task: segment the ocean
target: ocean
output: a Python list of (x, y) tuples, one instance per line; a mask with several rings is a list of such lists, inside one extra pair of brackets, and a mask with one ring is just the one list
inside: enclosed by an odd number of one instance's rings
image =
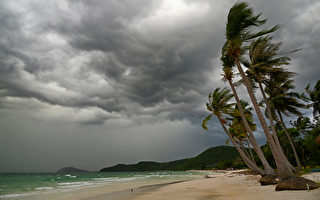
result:
[(214, 172), (204, 171), (161, 171), (159, 172), (99, 172), (75, 174), (40, 173), (0, 173), (0, 199), (11, 200), (16, 199), (27, 200), (31, 199), (35, 200), (50, 199), (54, 199), (70, 193), (73, 193), (79, 190), (91, 189), (99, 187), (110, 188), (110, 192), (125, 188), (167, 183), (203, 178), (207, 175), (212, 174)]

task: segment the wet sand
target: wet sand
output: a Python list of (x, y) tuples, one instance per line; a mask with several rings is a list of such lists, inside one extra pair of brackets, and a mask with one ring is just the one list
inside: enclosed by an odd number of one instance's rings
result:
[(102, 194), (87, 198), (82, 199), (84, 200), (129, 200), (137, 198), (140, 196), (142, 196), (148, 194), (153, 191), (156, 191), (162, 187), (167, 186), (173, 184), (181, 183), (184, 181), (180, 181), (176, 182), (168, 183), (143, 186), (136, 188), (131, 188), (123, 191), (119, 191), (110, 193)]

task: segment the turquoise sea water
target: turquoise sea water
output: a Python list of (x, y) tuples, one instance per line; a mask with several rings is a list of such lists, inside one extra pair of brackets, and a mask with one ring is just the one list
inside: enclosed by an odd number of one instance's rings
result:
[(28, 196), (58, 191), (70, 191), (84, 188), (108, 185), (114, 185), (129, 182), (160, 183), (195, 179), (202, 178), (211, 172), (199, 171), (163, 171), (159, 172), (106, 172), (102, 173), (98, 172), (79, 174), (67, 174), (45, 173), (0, 173), (0, 199), (23, 199)]

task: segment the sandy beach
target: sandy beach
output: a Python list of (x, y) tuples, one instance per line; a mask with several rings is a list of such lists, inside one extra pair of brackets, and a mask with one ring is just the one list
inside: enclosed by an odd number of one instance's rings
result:
[[(111, 199), (124, 200), (165, 200), (223, 200), (271, 200), (320, 200), (320, 189), (309, 191), (285, 191), (277, 192), (274, 190), (275, 186), (260, 186), (259, 181), (259, 176), (253, 175), (234, 174), (231, 172), (227, 172), (215, 175), (205, 179), (200, 179), (170, 184), (159, 185), (143, 187), (138, 188), (132, 191), (127, 190), (116, 192), (112, 194), (102, 194), (81, 199), (86, 200), (107, 200)], [(307, 175), (307, 177), (319, 181), (320, 173), (314, 173), (311, 175)]]
[(234, 175), (229, 172), (222, 175), (216, 175), (212, 178), (191, 181), (169, 185), (163, 187), (149, 193), (133, 198), (136, 200), (145, 200), (149, 199), (158, 200), (166, 199), (179, 200), (197, 200), (201, 199), (206, 200), (251, 200), (287, 200), (320, 200), (320, 191), (319, 189), (311, 191), (285, 191), (277, 192), (274, 190), (275, 186), (261, 186), (258, 182), (260, 176), (248, 175)]

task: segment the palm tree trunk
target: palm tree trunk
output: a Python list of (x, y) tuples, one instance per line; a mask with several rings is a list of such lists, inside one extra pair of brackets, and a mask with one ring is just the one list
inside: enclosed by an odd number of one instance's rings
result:
[(247, 137), (247, 144), (249, 151), (251, 157), (254, 163), (256, 164), (256, 162), (254, 158), (250, 144), (249, 140), (248, 139)]
[(240, 148), (241, 148), (248, 158), (251, 159), (252, 163), (253, 162), (252, 158), (250, 158), (250, 155), (245, 147), (241, 141), (240, 139), (238, 143), (240, 144)]
[(229, 138), (229, 139), (233, 144), (243, 160), (249, 168), (263, 176), (264, 175), (267, 173), (265, 171), (261, 169), (252, 162), (245, 154), (240, 148), (238, 144), (235, 141), (231, 135), (229, 131), (224, 124), (221, 118), (218, 117), (218, 119), (221, 125)]
[(250, 127), (248, 123), (241, 105), (239, 97), (235, 88), (234, 85), (231, 80), (228, 80), (228, 82), (231, 88), (233, 93), (236, 100), (237, 105), (239, 109), (245, 128), (250, 137), (252, 141), (252, 146), (253, 144), (254, 149), (262, 163), (263, 166), (266, 171), (267, 175), (272, 174), (276, 173), (275, 172), (266, 159), (257, 141), (254, 136)]
[[(248, 133), (246, 133), (246, 139), (247, 145), (250, 151), (251, 157), (252, 157), (255, 164), (256, 164), (256, 162), (253, 156), (252, 152), (252, 148), (253, 148), (254, 149), (252, 140), (251, 139)], [(251, 149), (251, 145), (252, 147)]]
[(279, 150), (268, 128), (268, 126), (264, 117), (260, 109), (259, 105), (252, 89), (251, 83), (250, 82), (246, 76), (246, 75), (242, 69), (238, 57), (235, 57), (235, 59), (238, 70), (240, 73), (246, 87), (249, 95), (252, 102), (258, 118), (261, 124), (261, 126), (265, 134), (275, 161), (278, 171), (278, 175), (282, 178), (290, 177), (294, 176), (293, 172), (291, 170), (286, 164), (283, 160), (283, 159)]
[(301, 164), (296, 150), (294, 144), (290, 135), (283, 120), (281, 112), (280, 112), (278, 108), (277, 110), (280, 120), (281, 124), (284, 129), (284, 131), (287, 137), (293, 151), (295, 158), (299, 171), (301, 171)]
[(277, 145), (281, 155), (282, 158), (283, 156), (284, 161), (289, 168), (293, 171), (297, 171), (291, 164), (288, 160), (284, 153), (280, 143), (279, 139), (277, 135), (277, 132), (274, 126), (274, 120), (272, 116), (270, 105), (265, 93), (263, 89), (261, 81), (258, 78), (258, 83), (260, 91), (266, 104), (267, 113), (269, 120), (271, 128), (271, 130), (273, 134), (274, 140), (276, 144)]
[(252, 153), (252, 150), (251, 145), (253, 148), (253, 143), (249, 135), (248, 136), (248, 132), (246, 136), (247, 136), (246, 140), (247, 139), (248, 148), (250, 149), (250, 155), (251, 153), (254, 161), (255, 164), (257, 162), (255, 160)]

